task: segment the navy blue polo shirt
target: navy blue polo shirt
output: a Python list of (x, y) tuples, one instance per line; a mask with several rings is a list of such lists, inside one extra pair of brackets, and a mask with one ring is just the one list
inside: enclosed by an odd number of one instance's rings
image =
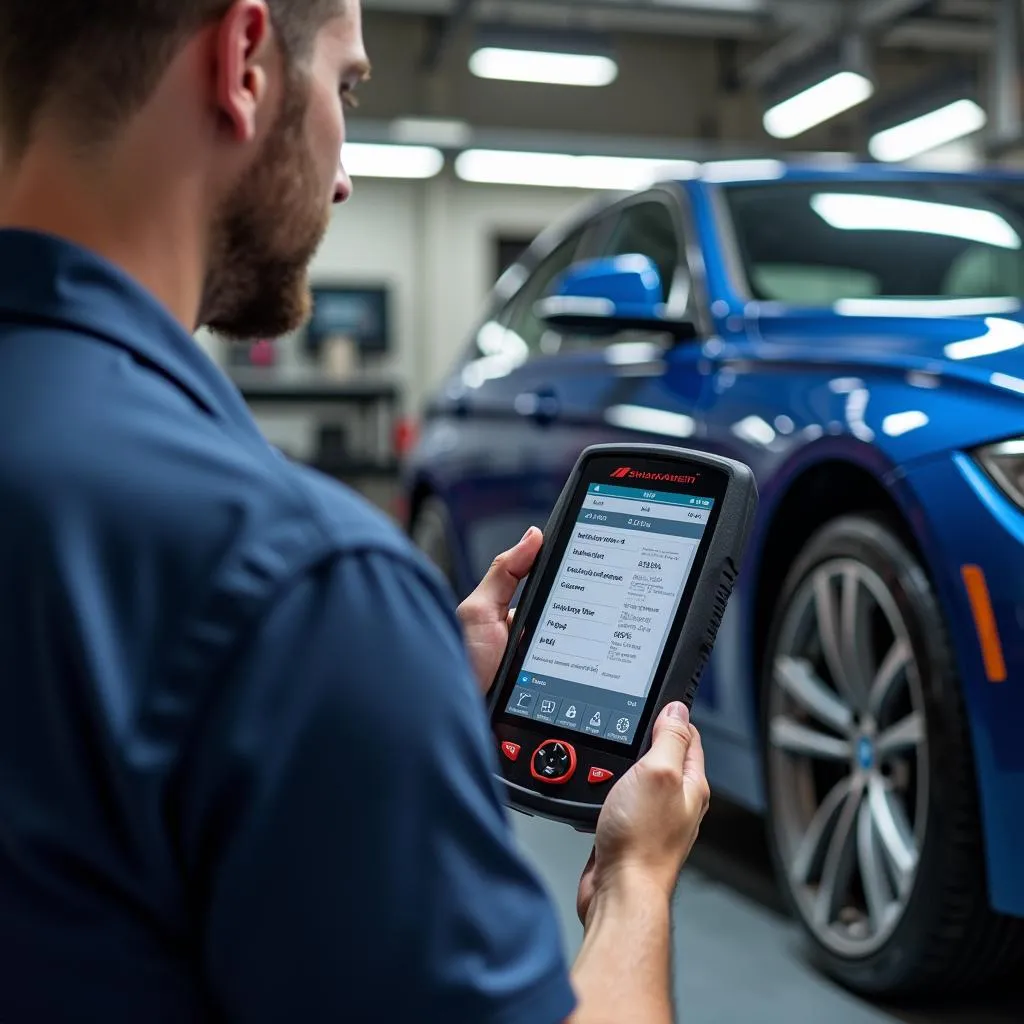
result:
[(539, 883), (516, 853), (492, 777), (496, 755), (447, 588), (395, 528), (348, 490), (284, 459), (264, 441), (235, 388), (155, 300), (119, 270), (74, 245), (30, 232), (0, 230), (0, 1018), (3, 1024), (405, 1021), (555, 1024), (575, 1005), (553, 912)]

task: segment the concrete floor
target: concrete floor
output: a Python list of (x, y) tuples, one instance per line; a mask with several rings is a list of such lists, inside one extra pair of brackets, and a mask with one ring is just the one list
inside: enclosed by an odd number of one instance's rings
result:
[[(677, 899), (674, 956), (678, 1019), (688, 1024), (929, 1024), (1022, 1024), (1024, 1020), (1024, 984), (962, 1004), (910, 1011), (874, 1006), (856, 998), (823, 978), (804, 959), (799, 932), (784, 912), (771, 876), (760, 821), (719, 801), (708, 815), (696, 850), (683, 875)], [(572, 960), (583, 933), (575, 914), (575, 896), (579, 873), (590, 853), (591, 839), (567, 827), (514, 813), (514, 827), (521, 844), (537, 868), (559, 908), (567, 952)]]

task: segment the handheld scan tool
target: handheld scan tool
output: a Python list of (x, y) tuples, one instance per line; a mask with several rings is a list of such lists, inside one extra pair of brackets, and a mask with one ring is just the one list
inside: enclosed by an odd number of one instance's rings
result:
[(678, 699), (691, 706), (737, 576), (758, 502), (756, 484), (749, 468), (735, 461), (679, 448), (651, 445), (597, 445), (582, 452), (547, 523), (544, 544), (522, 593), (505, 653), (489, 697), (490, 720), (497, 741), (506, 802), (514, 808), (569, 823), (582, 831), (593, 830), (609, 787), (649, 748), (653, 723), (664, 705)]

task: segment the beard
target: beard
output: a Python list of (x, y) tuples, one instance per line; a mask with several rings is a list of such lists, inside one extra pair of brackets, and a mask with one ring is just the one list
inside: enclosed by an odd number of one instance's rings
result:
[(311, 307), (308, 267), (326, 232), (330, 216), (330, 205), (325, 199), (305, 142), (304, 126), (309, 90), (302, 82), (291, 77), (284, 96), (281, 111), (258, 157), (220, 210), (212, 229), (209, 266), (206, 278), (200, 324), (230, 339), (247, 341), (262, 338), (277, 338), (301, 327), (309, 318)]

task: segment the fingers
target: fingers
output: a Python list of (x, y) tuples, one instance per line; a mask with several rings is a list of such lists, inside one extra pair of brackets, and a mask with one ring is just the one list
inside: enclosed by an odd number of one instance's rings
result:
[(664, 708), (655, 723), (652, 744), (644, 759), (652, 764), (674, 769), (678, 773), (682, 771), (687, 762), (695, 730), (691, 730), (689, 712), (685, 705), (680, 702), (674, 702)]
[(690, 730), (691, 736), (683, 766), (684, 775), (688, 778), (696, 781), (705, 779), (705, 761), (702, 740), (699, 732), (696, 728), (691, 726)]
[(467, 610), (486, 617), (506, 618), (508, 607), (520, 582), (530, 571), (535, 561), (543, 539), (541, 531), (532, 526), (516, 546), (498, 556), (479, 585), (466, 602)]
[(705, 814), (710, 802), (710, 790), (705, 773), (704, 751), (699, 731), (690, 724), (689, 712), (685, 705), (677, 702), (666, 706), (655, 723), (652, 745), (644, 759), (649, 774), (675, 779), (675, 785), (682, 781), (684, 790), (699, 801), (701, 818)]

